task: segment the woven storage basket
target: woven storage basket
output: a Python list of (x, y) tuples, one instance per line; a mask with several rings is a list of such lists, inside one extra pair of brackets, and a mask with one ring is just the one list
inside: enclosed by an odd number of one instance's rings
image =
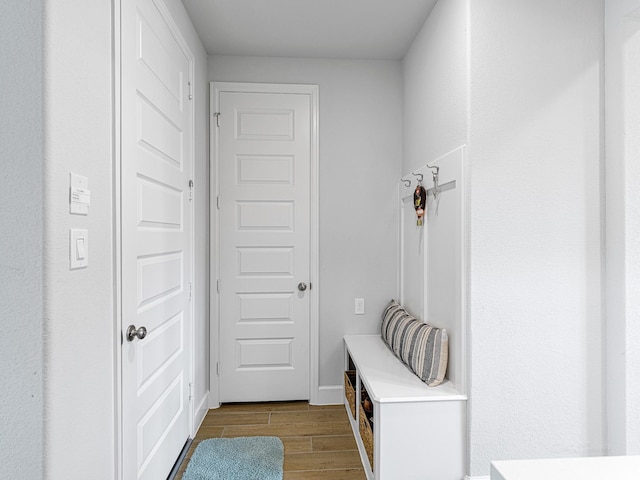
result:
[(362, 405), (359, 405), (359, 426), (360, 436), (362, 440), (364, 447), (368, 457), (372, 472), (374, 468), (373, 457), (373, 433), (372, 429)]
[(356, 399), (355, 390), (356, 378), (356, 374), (355, 370), (349, 370), (344, 372), (344, 380), (345, 398), (346, 396), (351, 412), (353, 420), (356, 418), (356, 411), (355, 407)]

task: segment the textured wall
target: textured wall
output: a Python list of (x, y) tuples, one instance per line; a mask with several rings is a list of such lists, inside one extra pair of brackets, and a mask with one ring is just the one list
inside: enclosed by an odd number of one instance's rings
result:
[[(116, 335), (114, 318), (112, 149), (111, 2), (89, 2), (71, 0), (66, 2), (48, 1), (45, 6), (44, 28), (45, 88), (44, 102), (45, 122), (45, 329), (45, 478), (83, 478), (110, 479), (115, 477), (115, 369)], [(69, 215), (69, 172), (87, 176), (92, 198), (88, 216)], [(89, 268), (70, 271), (69, 266), (69, 228), (87, 228), (89, 237)]]
[[(320, 160), (320, 386), (340, 386), (343, 367), (342, 337), (346, 334), (379, 332), (380, 315), (385, 304), (396, 294), (397, 274), (397, 223), (396, 182), (400, 175), (401, 157), (402, 99), (401, 66), (397, 61), (317, 60), (212, 56), (209, 63), (209, 80), (247, 82), (319, 84)], [(354, 297), (364, 297), (366, 301), (366, 316), (354, 316)], [(341, 393), (336, 389), (336, 402)]]
[(437, 3), (403, 60), (404, 109), (402, 174), (407, 173), (467, 143), (467, 91), (468, 83), (467, 60), (467, 0), (449, 0)]
[(606, 176), (607, 182), (606, 205), (607, 231), (607, 389), (608, 411), (608, 446), (610, 454), (640, 454), (640, 373), (637, 367), (640, 362), (640, 297), (636, 294), (640, 289), (640, 246), (638, 242), (640, 223), (640, 192), (637, 186), (640, 179), (640, 164), (637, 154), (640, 144), (637, 128), (640, 114), (640, 0), (612, 0), (606, 2), (606, 130)]
[(0, 479), (28, 478), (35, 480), (42, 478), (43, 443), (42, 438), (43, 406), (43, 368), (42, 353), (43, 307), (42, 288), (43, 274), (42, 241), (43, 234), (42, 87), (42, 0), (0, 2), (0, 159), (2, 172), (0, 176), (0, 301), (2, 333), (0, 337), (0, 445), (3, 461)]
[(471, 246), (470, 343), (471, 352), (470, 471), (472, 475), (488, 475), (490, 461), (501, 459), (593, 455), (604, 453), (604, 374), (602, 277), (603, 221), (603, 131), (603, 1), (474, 0), (470, 2), (470, 124), (469, 156), (471, 167)]

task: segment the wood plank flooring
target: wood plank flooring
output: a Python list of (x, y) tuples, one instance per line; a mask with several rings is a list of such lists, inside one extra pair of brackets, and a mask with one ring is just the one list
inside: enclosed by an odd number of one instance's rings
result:
[(188, 461), (198, 443), (204, 439), (218, 437), (259, 436), (278, 436), (284, 444), (284, 480), (366, 480), (357, 448), (345, 409), (344, 405), (313, 406), (305, 402), (275, 402), (270, 403), (226, 404), (217, 409), (210, 410), (205, 418), (177, 475), (176, 480), (181, 480)]

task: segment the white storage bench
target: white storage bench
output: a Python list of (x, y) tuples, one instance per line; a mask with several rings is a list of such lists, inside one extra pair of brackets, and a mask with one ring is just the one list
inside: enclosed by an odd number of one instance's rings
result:
[[(466, 396), (459, 393), (450, 382), (446, 381), (437, 387), (428, 387), (393, 354), (379, 335), (352, 335), (344, 337), (345, 351), (345, 404), (368, 480), (461, 480), (464, 476), (464, 460), (466, 425)], [(367, 396), (371, 399), (372, 414), (365, 413), (361, 401)]]
[(621, 480), (636, 479), (640, 477), (640, 456), (613, 456), (609, 457), (589, 457), (501, 461), (491, 462), (491, 480), (604, 480)]

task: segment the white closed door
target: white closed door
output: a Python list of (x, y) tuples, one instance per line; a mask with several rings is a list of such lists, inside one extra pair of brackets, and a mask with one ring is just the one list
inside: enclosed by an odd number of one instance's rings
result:
[(309, 398), (309, 387), (310, 209), (310, 185), (311, 119), (309, 95), (274, 93), (254, 93), (221, 91), (218, 95), (218, 155), (220, 206), (220, 325), (219, 388), (221, 402), (295, 400)]
[[(167, 477), (190, 434), (191, 420), (189, 393), (191, 374), (191, 309), (190, 302), (192, 223), (190, 184), (192, 165), (192, 106), (189, 97), (191, 58), (181, 45), (179, 34), (160, 0), (127, 0), (121, 2), (121, 180), (121, 304), (123, 335), (121, 355), (122, 379), (122, 462), (124, 480), (159, 480)], [(129, 327), (138, 335), (128, 336)]]

